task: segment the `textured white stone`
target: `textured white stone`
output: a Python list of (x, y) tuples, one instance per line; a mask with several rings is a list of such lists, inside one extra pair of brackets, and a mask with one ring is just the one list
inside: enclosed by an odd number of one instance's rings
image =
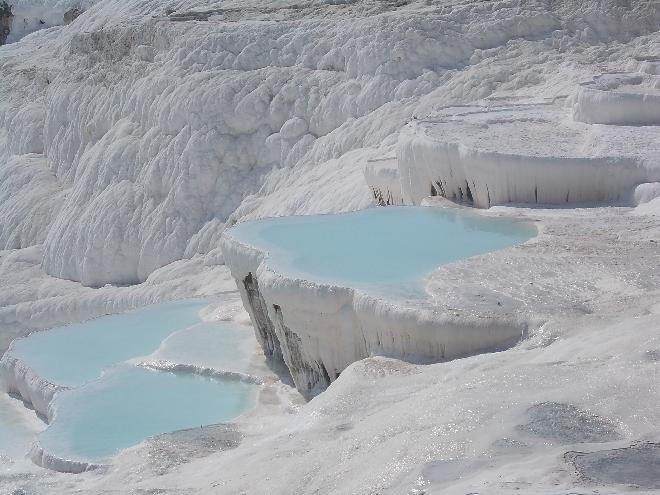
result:
[[(394, 155), (400, 129), (408, 122), (436, 116), (448, 107), (485, 107), (567, 100), (562, 127), (548, 124), (548, 135), (568, 130), (577, 86), (604, 72), (637, 72), (645, 87), (657, 90), (660, 12), (658, 3), (566, 0), (560, 2), (415, 0), (406, 3), (357, 1), (110, 0), (82, 6), (87, 10), (70, 25), (60, 27), (59, 1), (15, 0), (50, 20), (38, 31), (0, 49), (0, 246), (0, 314), (0, 350), (17, 335), (153, 302), (199, 295), (213, 296), (235, 288), (216, 245), (221, 231), (232, 222), (275, 215), (348, 211), (374, 204), (362, 171), (370, 159)], [(235, 451), (179, 458), (146, 444), (121, 454), (108, 471), (70, 475), (49, 474), (19, 459), (2, 464), (2, 488), (10, 492), (51, 493), (166, 490), (185, 493), (474, 493), (568, 493), (589, 490), (564, 461), (566, 450), (592, 450), (592, 444), (559, 445), (521, 433), (530, 407), (548, 401), (572, 404), (615, 423), (622, 440), (609, 448), (640, 441), (658, 441), (657, 333), (658, 321), (657, 243), (660, 205), (650, 186), (594, 188), (641, 201), (633, 210), (617, 208), (533, 211), (533, 217), (559, 216), (552, 225), (554, 242), (471, 260), (434, 272), (428, 288), (440, 310), (467, 318), (522, 318), (534, 323), (525, 342), (504, 352), (424, 366), (378, 356), (349, 365), (328, 389), (305, 405), (285, 400), (284, 385), (260, 399), (260, 409), (236, 421), (245, 441)], [(621, 150), (645, 172), (634, 180), (647, 183), (657, 145), (655, 128), (595, 124), (583, 144), (592, 156), (619, 156)], [(341, 364), (340, 358), (310, 347), (308, 357)], [(531, 156), (546, 146), (544, 138), (530, 143), (519, 156)], [(282, 136), (282, 126), (293, 118), (298, 124), (296, 139)], [(619, 493), (628, 487), (597, 486), (601, 493)], [(508, 146), (499, 134), (497, 152)], [(102, 285), (141, 282), (131, 287)], [(428, 196), (431, 182), (419, 189)], [(582, 133), (587, 124), (573, 122)]]
[(660, 180), (660, 134), (657, 127), (593, 126), (571, 121), (560, 103), (528, 104), (500, 102), (487, 107), (480, 106), (447, 108), (430, 118), (409, 124), (399, 135), (398, 160), (404, 200), (418, 205), (426, 196), (437, 195), (483, 208), (510, 203), (559, 204), (627, 200), (637, 184)]

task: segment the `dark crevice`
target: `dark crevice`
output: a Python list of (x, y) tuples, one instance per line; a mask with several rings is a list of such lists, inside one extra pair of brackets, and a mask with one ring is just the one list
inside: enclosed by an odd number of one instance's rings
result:
[(473, 203), (474, 202), (472, 192), (468, 182), (466, 180), (466, 193), (467, 201), (471, 203)]
[(446, 197), (446, 192), (441, 180), (437, 180), (439, 181), (436, 181), (436, 186), (437, 184), (441, 196)]
[(10, 34), (12, 25), (13, 17), (12, 8), (5, 0), (0, 0), (0, 45), (5, 44), (6, 40)]
[(318, 363), (323, 377), (327, 384), (328, 382), (328, 385), (331, 381), (330, 377), (324, 364), (322, 363)]
[(63, 18), (63, 22), (66, 26), (72, 22), (78, 17), (82, 14), (83, 10), (80, 8), (75, 7), (65, 12)]
[(252, 273), (248, 273), (243, 282), (247, 294), (248, 302), (254, 321), (259, 336), (264, 349), (264, 352), (267, 357), (275, 360), (282, 361), (282, 353), (280, 343), (276, 335), (274, 326), (268, 315), (266, 302), (259, 291), (258, 283), (255, 277), (253, 277)]
[(332, 382), (325, 366), (322, 362), (316, 361), (308, 362), (303, 359), (302, 350), (302, 341), (299, 336), (286, 325), (284, 321), (281, 307), (278, 305), (272, 305), (275, 312), (275, 324), (283, 341), (284, 359), (294, 380), (297, 389), (305, 398), (310, 399), (321, 389), (325, 389)]
[(395, 204), (393, 195), (391, 191), (387, 190), (387, 196), (384, 196), (382, 190), (372, 187), (373, 196), (375, 200), (379, 206), (387, 206)]

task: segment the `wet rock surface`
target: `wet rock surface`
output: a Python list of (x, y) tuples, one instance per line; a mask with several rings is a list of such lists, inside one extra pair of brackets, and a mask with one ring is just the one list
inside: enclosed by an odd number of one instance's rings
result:
[(0, 46), (4, 44), (11, 31), (13, 16), (11, 6), (4, 1), (0, 0)]
[(205, 457), (213, 453), (236, 448), (242, 442), (242, 435), (235, 426), (228, 424), (218, 424), (177, 431), (156, 436), (147, 440), (148, 457), (153, 470), (158, 474), (164, 474), (176, 466), (189, 462), (193, 459)]
[(63, 16), (63, 22), (65, 25), (69, 24), (75, 20), (84, 11), (80, 8), (74, 7), (65, 12)]
[(589, 481), (606, 484), (616, 484), (627, 485), (644, 489), (660, 489), (660, 444), (654, 443), (648, 443), (619, 449), (605, 450), (587, 453), (566, 453), (566, 458), (574, 466), (580, 477)]
[(565, 443), (585, 443), (614, 441), (620, 438), (616, 425), (608, 419), (603, 418), (570, 404), (551, 402), (543, 402), (535, 405), (527, 410), (528, 422), (518, 426), (519, 430), (529, 434), (556, 442)]

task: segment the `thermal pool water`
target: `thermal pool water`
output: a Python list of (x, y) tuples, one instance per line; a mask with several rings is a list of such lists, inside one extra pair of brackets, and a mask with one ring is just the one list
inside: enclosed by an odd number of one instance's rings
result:
[[(232, 322), (202, 322), (198, 314), (207, 301), (181, 301), (150, 306), (123, 314), (107, 316), (42, 332), (15, 341), (7, 352), (14, 358), (18, 358), (41, 378), (51, 383), (69, 388), (56, 394), (51, 405), (53, 413), (50, 424), (42, 433), (13, 410), (21, 403), (3, 395), (0, 407), (0, 453), (11, 457), (24, 456), (35, 436), (42, 450), (53, 458), (97, 464), (105, 462), (114, 454), (155, 434), (228, 421), (240, 415), (255, 404), (257, 386), (251, 382), (221, 377), (224, 371), (247, 373), (254, 339), (251, 328)], [(155, 362), (184, 366), (186, 372), (152, 369)], [(219, 372), (212, 377), (194, 373), (204, 368)]]
[(57, 411), (56, 420), (38, 437), (42, 448), (58, 457), (68, 459), (81, 459), (102, 462), (118, 451), (136, 444), (145, 438), (156, 434), (231, 420), (246, 410), (252, 403), (251, 387), (244, 383), (236, 381), (227, 381), (186, 373), (175, 373), (125, 365), (114, 367), (104, 374), (103, 378), (72, 390), (62, 392), (55, 398), (54, 405)]
[(166, 304), (157, 304), (122, 314), (112, 315), (31, 334), (28, 338), (16, 340), (11, 347), (11, 354), (26, 363), (41, 377), (53, 383), (69, 387), (75, 387), (99, 377), (104, 369), (134, 357), (149, 354), (157, 349), (162, 341), (175, 331), (180, 330), (200, 322), (198, 313), (206, 304), (198, 301), (182, 301)]
[(403, 288), (420, 293), (422, 279), (438, 266), (462, 259), (519, 244), (536, 235), (536, 229), (529, 224), (498, 218), (487, 217), (457, 209), (446, 209), (423, 207), (386, 207), (336, 215), (316, 215), (273, 218), (241, 223), (231, 229), (225, 234), (243, 243), (268, 252), (270, 266), (287, 276), (352, 287), (367, 288), (379, 292), (399, 291)]

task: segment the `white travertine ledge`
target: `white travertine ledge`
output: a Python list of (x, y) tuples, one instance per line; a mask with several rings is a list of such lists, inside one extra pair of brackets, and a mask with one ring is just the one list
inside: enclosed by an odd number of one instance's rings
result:
[[(410, 122), (400, 133), (398, 147), (398, 162), (404, 199), (408, 204), (418, 204), (428, 196), (439, 196), (483, 208), (510, 203), (545, 204), (566, 204), (621, 201), (627, 200), (636, 185), (660, 180), (660, 134), (657, 127), (595, 126), (571, 120), (566, 109), (557, 102), (543, 104), (505, 104), (489, 107), (473, 106), (450, 108), (427, 120)], [(577, 97), (578, 106), (582, 97), (580, 92)]]

